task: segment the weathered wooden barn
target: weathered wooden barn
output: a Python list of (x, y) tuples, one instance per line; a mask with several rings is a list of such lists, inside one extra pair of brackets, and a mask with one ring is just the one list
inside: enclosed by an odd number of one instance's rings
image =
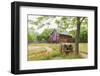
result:
[(55, 43), (62, 43), (60, 42), (65, 43), (70, 43), (74, 42), (74, 38), (70, 35), (69, 36), (68, 32), (64, 31), (65, 32), (58, 33), (57, 30), (54, 29), (49, 38), (49, 41)]

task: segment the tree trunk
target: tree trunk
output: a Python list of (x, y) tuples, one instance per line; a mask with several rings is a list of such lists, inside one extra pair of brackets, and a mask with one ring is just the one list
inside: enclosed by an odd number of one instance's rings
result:
[(75, 45), (75, 54), (78, 55), (79, 53), (79, 41), (80, 29), (80, 17), (77, 17), (77, 28), (76, 32)]

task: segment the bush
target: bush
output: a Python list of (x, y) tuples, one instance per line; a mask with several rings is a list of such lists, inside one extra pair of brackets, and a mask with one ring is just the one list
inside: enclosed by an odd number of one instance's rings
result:
[(37, 35), (35, 33), (29, 32), (28, 35), (28, 42), (32, 42), (37, 40)]

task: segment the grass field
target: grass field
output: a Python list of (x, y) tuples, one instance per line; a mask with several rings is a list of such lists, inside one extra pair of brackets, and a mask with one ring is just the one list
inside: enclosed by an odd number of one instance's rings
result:
[[(48, 43), (50, 44), (46, 43), (44, 43), (36, 44), (32, 43), (28, 45), (28, 61), (37, 60), (47, 60), (60, 59), (72, 59), (83, 58), (79, 56), (81, 55), (77, 55), (77, 56), (73, 54), (67, 55), (61, 53), (60, 50), (60, 44), (52, 43), (54, 44), (50, 43), (52, 44)], [(87, 54), (88, 50), (87, 52), (87, 43), (80, 43), (79, 45), (79, 49), (81, 53), (83, 53)]]

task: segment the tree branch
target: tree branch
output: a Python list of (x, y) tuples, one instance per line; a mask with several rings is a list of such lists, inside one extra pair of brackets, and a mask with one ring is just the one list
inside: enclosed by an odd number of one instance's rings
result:
[(84, 16), (80, 22), (81, 25), (82, 21), (86, 18)]

